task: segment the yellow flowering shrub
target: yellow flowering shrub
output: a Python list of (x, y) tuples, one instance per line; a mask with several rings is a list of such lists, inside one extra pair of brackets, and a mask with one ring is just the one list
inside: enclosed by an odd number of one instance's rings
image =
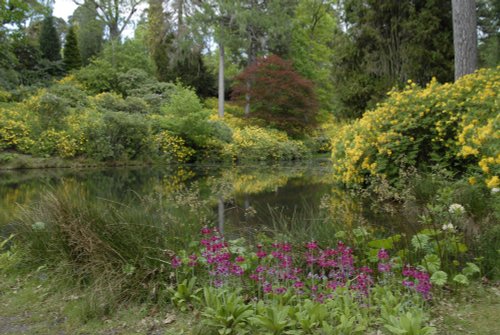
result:
[(3, 90), (0, 87), (0, 102), (7, 102), (11, 100), (12, 98), (12, 94), (8, 92)]
[(168, 162), (173, 163), (181, 163), (189, 161), (196, 151), (191, 148), (187, 147), (185, 141), (181, 138), (172, 134), (168, 131), (161, 131), (161, 132), (153, 136), (153, 140), (158, 149), (160, 153), (160, 156), (165, 158)]
[(48, 156), (56, 155), (65, 158), (70, 158), (75, 156), (78, 150), (78, 146), (75, 139), (70, 136), (67, 132), (63, 130), (59, 131), (53, 129), (49, 129), (42, 132), (39, 139), (35, 145), (35, 149), (36, 153)]
[(8, 109), (4, 108), (0, 108), (0, 150), (10, 149), (20, 151), (18, 152), (26, 153), (30, 151), (35, 142), (31, 137), (32, 133), (31, 127), (28, 121), (30, 120), (29, 114), (25, 111), (15, 108)]
[(332, 156), (336, 180), (349, 184), (366, 182), (369, 176), (387, 177), (390, 181), (398, 177), (400, 167), (415, 166), (420, 169), (437, 163), (460, 173), (482, 169), (481, 173), (488, 186), (492, 187), (498, 178), (500, 159), (499, 117), (500, 105), (500, 66), (495, 69), (482, 69), (473, 74), (463, 77), (454, 83), (440, 84), (433, 80), (423, 89), (410, 81), (403, 91), (391, 91), (387, 99), (373, 110), (366, 112), (362, 118), (342, 127), (332, 139)]
[(304, 144), (299, 141), (289, 139), (286, 133), (281, 131), (253, 126), (248, 126), (241, 129), (233, 129), (233, 141), (224, 148), (234, 160), (286, 160), (299, 159), (306, 156), (307, 150)]

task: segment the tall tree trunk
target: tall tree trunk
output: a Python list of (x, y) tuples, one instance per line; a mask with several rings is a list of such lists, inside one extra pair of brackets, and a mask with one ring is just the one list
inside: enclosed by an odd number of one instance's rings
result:
[[(249, 58), (248, 59), (248, 65), (246, 66), (250, 66), (253, 65), (256, 60), (257, 56), (257, 41), (256, 41), (252, 38), (248, 53)], [(252, 84), (249, 78), (246, 83), (247, 91), (245, 98), (246, 102), (245, 103), (244, 115), (247, 116), (250, 114), (250, 110), (251, 104), (250, 106), (251, 97), (249, 93)]]
[(465, 75), (475, 71), (477, 66), (477, 28), (476, 7), (475, 0), (452, 0), (453, 32), (455, 58), (455, 80), (456, 80)]
[(225, 89), (224, 88), (224, 47), (221, 41), (219, 44), (219, 66), (218, 87), (218, 114), (220, 118), (223, 118), (224, 116)]

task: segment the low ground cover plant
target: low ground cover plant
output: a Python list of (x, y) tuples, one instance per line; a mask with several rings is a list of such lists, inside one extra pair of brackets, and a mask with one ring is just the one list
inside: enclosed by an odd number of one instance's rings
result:
[(242, 240), (228, 241), (215, 229), (203, 227), (199, 241), (193, 243), (194, 249), (180, 251), (170, 261), (176, 280), (171, 292), (174, 305), (184, 310), (199, 309), (202, 314), (202, 324), (199, 328), (200, 333), (239, 334), (257, 332), (265, 334), (364, 334), (374, 329), (379, 329), (389, 334), (431, 334), (435, 329), (426, 325), (427, 315), (425, 306), (431, 302), (433, 287), (429, 273), (423, 268), (410, 266), (393, 257), (383, 248), (377, 249), (376, 262), (370, 263), (354, 254), (354, 250), (340, 241), (333, 247), (322, 247), (314, 240), (302, 246), (287, 242), (272, 242), (257, 244), (255, 248), (250, 248)]

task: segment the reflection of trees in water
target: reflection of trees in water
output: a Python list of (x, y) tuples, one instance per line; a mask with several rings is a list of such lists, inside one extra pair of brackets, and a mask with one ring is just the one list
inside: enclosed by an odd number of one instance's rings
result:
[(25, 172), (16, 172), (2, 175), (0, 182), (0, 225), (14, 218), (15, 204), (28, 204), (34, 202), (45, 190), (50, 189), (56, 192), (76, 188), (90, 198), (101, 198), (119, 202), (133, 203), (137, 196), (155, 196), (159, 199), (175, 199), (171, 196), (196, 184), (198, 188), (196, 195), (216, 211), (221, 229), (228, 220), (233, 221), (235, 211), (243, 222), (255, 221), (268, 206), (301, 207), (305, 199), (318, 205), (322, 194), (327, 191), (330, 177), (329, 171), (319, 169), (315, 166), (257, 166), (239, 167), (217, 166), (210, 167), (182, 165), (165, 168), (141, 167), (77, 170), (36, 170)]

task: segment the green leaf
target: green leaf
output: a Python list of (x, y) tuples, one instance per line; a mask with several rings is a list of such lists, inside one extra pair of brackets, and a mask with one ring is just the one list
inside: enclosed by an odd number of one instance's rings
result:
[(480, 273), (480, 269), (479, 268), (476, 264), (470, 262), (466, 262), (467, 266), (462, 270), (462, 272), (465, 276), (469, 277), (475, 274), (476, 273)]
[(463, 285), (467, 285), (469, 284), (469, 280), (468, 279), (465, 275), (461, 274), (457, 274), (453, 279), (453, 281), (459, 284)]
[(430, 279), (432, 284), (434, 284), (438, 286), (442, 286), (445, 284), (446, 284), (448, 276), (446, 272), (442, 271), (437, 271), (432, 275)]
[(458, 251), (460, 253), (464, 253), (468, 251), (468, 247), (463, 243), (458, 243), (458, 247), (457, 245)]
[(425, 250), (428, 248), (429, 244), (430, 238), (428, 235), (422, 234), (419, 233), (419, 234), (414, 235), (411, 241), (411, 243), (413, 246), (415, 250)]
[(423, 264), (425, 268), (426, 268), (428, 272), (433, 273), (439, 270), (440, 270), (441, 263), (440, 259), (437, 255), (433, 254), (429, 254), (424, 257), (424, 261)]
[(393, 334), (407, 334), (406, 330), (403, 330), (399, 328), (397, 328), (391, 325), (384, 325), (384, 326), (387, 330)]
[(376, 248), (379, 249), (383, 248), (387, 250), (391, 249), (394, 247), (394, 243), (399, 241), (401, 239), (401, 235), (397, 234), (388, 238), (375, 240), (368, 242), (368, 246), (372, 248)]

